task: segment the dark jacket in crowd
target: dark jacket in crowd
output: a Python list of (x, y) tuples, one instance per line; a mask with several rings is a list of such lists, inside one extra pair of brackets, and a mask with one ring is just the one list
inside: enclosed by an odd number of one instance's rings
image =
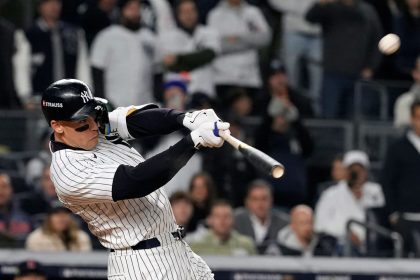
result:
[[(26, 31), (26, 35), (29, 42), (30, 42), (32, 55), (32, 69), (33, 73), (32, 78), (32, 85), (34, 94), (40, 94), (54, 81), (53, 68), (53, 59), (52, 34), (42, 21), (38, 20), (35, 24)], [(60, 36), (63, 55), (64, 71), (65, 77), (70, 77), (74, 78), (76, 75), (76, 65), (79, 49), (79, 30), (72, 25), (64, 22), (60, 22), (58, 27)]]
[(321, 24), (323, 33), (323, 54), (324, 60), (323, 67), (326, 72), (331, 72), (357, 78), (365, 67), (374, 69), (378, 66), (380, 59), (380, 55), (377, 46), (382, 34), (382, 28), (376, 11), (369, 5), (359, 0), (354, 0), (354, 5), (347, 5), (340, 1), (325, 4), (317, 3), (309, 9), (306, 15), (306, 19), (311, 22)]
[(14, 38), (15, 33), (15, 29), (11, 24), (4, 20), (0, 18), (0, 108), (11, 109), (20, 107), (20, 103), (15, 90), (14, 81), (14, 77), (12, 59), (16, 49)]
[(396, 54), (396, 64), (399, 70), (406, 75), (410, 75), (412, 70), (415, 66), (416, 59), (420, 54), (420, 17), (415, 17), (411, 16), (408, 12), (405, 12), (393, 18), (393, 32), (399, 35), (401, 42), (401, 46), (399, 50)]
[[(264, 240), (263, 244), (256, 244), (259, 245), (263, 245), (260, 247), (265, 247), (264, 245), (268, 242), (276, 241), (278, 233), (282, 228), (288, 225), (289, 221), (288, 214), (272, 209), (269, 215), (270, 225), (268, 229), (267, 234)], [(251, 214), (248, 209), (244, 208), (240, 208), (235, 211), (234, 226), (235, 230), (242, 234), (247, 236), (251, 238), (255, 241), (255, 232), (252, 223), (251, 218)], [(257, 249), (260, 249), (259, 246), (257, 246)]]
[(418, 152), (407, 138), (408, 137), (404, 137), (389, 147), (383, 171), (381, 184), (385, 193), (386, 203), (389, 213), (398, 212), (409, 212), (420, 213), (420, 204), (418, 200), (418, 195), (420, 191), (420, 156)]
[(80, 16), (80, 24), (85, 32), (86, 40), (89, 47), (90, 47), (96, 35), (102, 30), (111, 25), (114, 21), (113, 15), (106, 12), (99, 8), (97, 3), (88, 6), (87, 10)]

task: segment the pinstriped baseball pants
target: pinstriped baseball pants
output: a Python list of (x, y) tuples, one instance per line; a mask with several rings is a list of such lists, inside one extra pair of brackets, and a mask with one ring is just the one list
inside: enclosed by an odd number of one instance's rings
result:
[(144, 250), (134, 250), (130, 249), (116, 250), (109, 255), (108, 260), (108, 280), (161, 280), (165, 279), (176, 280), (214, 280), (213, 274), (208, 266), (201, 257), (194, 253), (185, 241), (181, 240), (175, 240), (172, 235), (170, 233), (157, 236), (162, 246)]

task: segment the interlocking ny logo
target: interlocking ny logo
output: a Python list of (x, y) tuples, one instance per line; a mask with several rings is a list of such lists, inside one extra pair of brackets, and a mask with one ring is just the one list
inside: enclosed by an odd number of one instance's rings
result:
[(84, 103), (87, 103), (91, 98), (91, 97), (87, 91), (82, 91), (81, 93), (81, 97)]

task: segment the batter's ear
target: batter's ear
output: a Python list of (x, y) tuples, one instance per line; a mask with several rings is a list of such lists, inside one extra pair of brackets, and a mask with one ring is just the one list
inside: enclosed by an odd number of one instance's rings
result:
[(50, 123), (51, 127), (53, 128), (54, 132), (61, 134), (65, 131), (64, 130), (63, 127), (61, 123), (54, 120), (53, 119)]

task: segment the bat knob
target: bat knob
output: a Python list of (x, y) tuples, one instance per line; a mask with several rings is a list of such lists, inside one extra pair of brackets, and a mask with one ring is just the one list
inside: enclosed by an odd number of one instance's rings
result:
[(277, 178), (279, 178), (283, 176), (284, 172), (284, 167), (280, 165), (276, 165), (272, 167), (271, 173), (272, 177)]

